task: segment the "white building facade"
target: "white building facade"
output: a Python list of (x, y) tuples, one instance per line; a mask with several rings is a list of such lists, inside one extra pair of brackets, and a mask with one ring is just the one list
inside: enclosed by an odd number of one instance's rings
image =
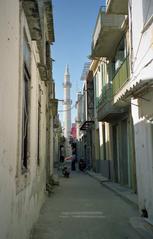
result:
[(131, 98), (131, 107), (132, 117), (134, 128), (135, 149), (136, 159), (136, 165), (137, 187), (139, 206), (140, 211), (143, 216), (145, 211), (145, 215), (153, 224), (153, 106), (152, 108), (153, 102), (153, 46), (153, 2), (149, 0), (136, 0), (138, 1), (130, 0), (122, 1), (112, 0), (107, 1), (109, 11), (112, 13), (128, 15), (129, 25), (130, 49), (130, 64), (131, 72), (129, 80), (127, 84), (117, 96), (116, 101), (120, 100), (127, 101)]
[[(137, 178), (138, 194), (140, 210), (146, 210), (148, 214), (148, 218), (153, 221), (153, 69), (153, 6), (153, 2), (145, 0), (140, 0), (136, 1), (129, 1), (129, 10), (133, 14), (130, 20), (132, 25), (132, 40), (133, 56), (132, 69), (133, 71), (130, 84), (131, 89), (128, 91), (132, 98), (131, 102), (132, 104), (132, 113), (134, 124), (135, 134), (136, 160)], [(137, 17), (140, 21), (136, 21)]]

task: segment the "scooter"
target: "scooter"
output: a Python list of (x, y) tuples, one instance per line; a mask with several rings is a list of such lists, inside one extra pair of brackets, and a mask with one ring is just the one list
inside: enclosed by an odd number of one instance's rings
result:
[(62, 168), (62, 173), (64, 177), (69, 178), (71, 170), (71, 167), (72, 157), (67, 157), (66, 159), (65, 157)]
[(82, 159), (80, 159), (79, 164), (79, 170), (84, 172), (86, 168), (86, 164), (84, 160)]
[(66, 166), (64, 166), (62, 170), (62, 173), (64, 177), (69, 178), (70, 174), (70, 172)]

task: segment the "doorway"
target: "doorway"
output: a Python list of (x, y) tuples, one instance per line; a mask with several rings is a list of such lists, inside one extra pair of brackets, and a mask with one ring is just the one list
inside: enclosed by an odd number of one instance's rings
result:
[(114, 174), (114, 180), (115, 182), (119, 182), (118, 171), (118, 165), (119, 167), (118, 162), (118, 156), (117, 141), (117, 127), (116, 125), (112, 127), (113, 141), (113, 158)]

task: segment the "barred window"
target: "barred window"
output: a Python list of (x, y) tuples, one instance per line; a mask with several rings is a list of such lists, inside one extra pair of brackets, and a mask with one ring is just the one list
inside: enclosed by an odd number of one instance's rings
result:
[(22, 173), (24, 173), (28, 168), (29, 141), (29, 115), (30, 97), (30, 74), (31, 76), (30, 71), (31, 59), (30, 54), (31, 56), (30, 50), (26, 36), (24, 36), (23, 53), (23, 79), (22, 86), (23, 84), (22, 99), (22, 144), (21, 157), (22, 163), (21, 165), (22, 169)]

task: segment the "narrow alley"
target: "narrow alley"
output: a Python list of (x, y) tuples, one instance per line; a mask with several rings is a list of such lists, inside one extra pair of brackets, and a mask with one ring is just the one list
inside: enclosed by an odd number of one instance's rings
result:
[(0, 0), (0, 139), (0, 239), (153, 239), (153, 0), (80, 0), (76, 1), (66, 0)]
[(98, 182), (86, 174), (81, 173), (73, 173), (69, 179), (60, 177), (60, 186), (55, 188), (55, 193), (48, 198), (41, 211), (39, 219), (33, 231), (33, 235), (31, 239), (80, 239), (112, 239), (130, 239), (151, 238), (144, 233), (145, 237), (141, 237), (141, 232), (140, 234), (132, 227), (130, 222), (138, 218), (138, 211), (118, 196), (98, 183)]

